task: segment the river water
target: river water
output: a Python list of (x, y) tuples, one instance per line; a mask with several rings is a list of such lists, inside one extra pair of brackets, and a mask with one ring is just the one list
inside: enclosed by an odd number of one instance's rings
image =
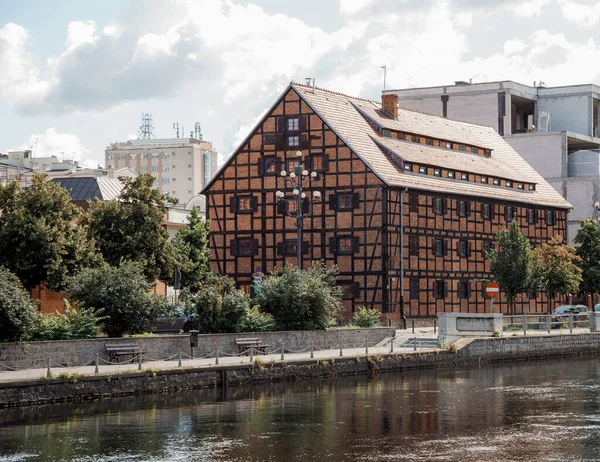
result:
[(450, 371), (425, 371), (379, 375), (373, 378), (353, 377), (220, 390), (206, 390), (173, 394), (123, 398), (76, 405), (62, 405), (0, 410), (0, 461), (285, 461), (535, 461), (539, 460), (558, 461), (600, 460), (600, 359), (579, 359), (517, 364), (478, 370)]

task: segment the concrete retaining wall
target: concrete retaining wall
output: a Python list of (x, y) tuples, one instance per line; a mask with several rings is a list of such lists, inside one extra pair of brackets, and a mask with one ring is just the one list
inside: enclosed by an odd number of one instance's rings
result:
[[(95, 360), (97, 352), (103, 360), (109, 360), (104, 347), (106, 343), (134, 343), (139, 345), (145, 360), (161, 359), (178, 354), (180, 347), (186, 355), (191, 354), (189, 334), (165, 335), (150, 337), (124, 339), (120, 338), (112, 339), (106, 338), (83, 340), (30, 342), (18, 343), (0, 343), (0, 371), (10, 368), (21, 369), (45, 367), (49, 355), (54, 364), (65, 366), (79, 366)], [(271, 345), (270, 349), (277, 350), (283, 343), (287, 351), (304, 349), (313, 344), (315, 349), (338, 348), (341, 340), (344, 348), (361, 347), (367, 340), (372, 347), (387, 337), (395, 337), (395, 328), (374, 328), (372, 329), (346, 329), (327, 331), (291, 331), (256, 333), (222, 334), (207, 334), (199, 336), (199, 347), (194, 348), (194, 355), (199, 356), (210, 354), (218, 348), (223, 353), (238, 353), (238, 348), (234, 340), (245, 337), (259, 337), (265, 345)]]

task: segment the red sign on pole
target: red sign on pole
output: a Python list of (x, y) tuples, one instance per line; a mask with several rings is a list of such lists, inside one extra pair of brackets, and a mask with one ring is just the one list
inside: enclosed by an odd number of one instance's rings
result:
[(489, 282), (485, 287), (485, 292), (486, 296), (491, 298), (495, 298), (499, 296), (500, 289), (498, 284), (495, 282)]

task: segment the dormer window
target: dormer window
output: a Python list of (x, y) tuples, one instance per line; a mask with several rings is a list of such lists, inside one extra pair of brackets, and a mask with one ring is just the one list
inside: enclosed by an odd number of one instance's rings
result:
[(454, 178), (455, 174), (454, 176), (454, 172), (450, 171), (448, 171), (448, 178)]
[(468, 174), (463, 172), (462, 174), (461, 172), (461, 180), (468, 181)]
[(513, 187), (512, 185), (512, 181), (508, 180), (506, 182), (506, 187), (512, 188)]
[(534, 184), (530, 184), (528, 189), (531, 191), (534, 191), (535, 190), (535, 186)]
[(437, 168), (435, 168), (434, 171), (434, 176), (441, 177), (441, 169)]
[(452, 143), (448, 142), (445, 143), (445, 148), (450, 149), (452, 149)]
[(481, 183), (486, 184), (488, 184), (488, 177), (486, 176), (482, 176), (481, 179)]
[(410, 172), (412, 168), (412, 164), (408, 163), (405, 163), (404, 166), (404, 170)]
[(524, 190), (524, 184), (522, 183), (518, 183), (518, 189), (520, 190)]
[(458, 144), (458, 150), (461, 151), (465, 152), (466, 150), (466, 145), (464, 144)]
[(471, 147), (471, 152), (475, 154), (479, 154), (479, 148), (475, 147)]
[(500, 184), (500, 179), (498, 178), (494, 178), (493, 180), (493, 184), (497, 186)]
[(391, 137), (391, 131), (386, 129), (383, 129), (383, 137), (389, 137), (387, 138)]
[(425, 173), (425, 174), (427, 173), (426, 168), (427, 167), (421, 166), (419, 168), (419, 172), (421, 173)]

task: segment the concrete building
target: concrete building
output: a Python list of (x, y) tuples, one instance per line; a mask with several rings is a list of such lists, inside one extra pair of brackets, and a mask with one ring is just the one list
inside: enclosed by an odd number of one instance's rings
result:
[(400, 107), (426, 112), (432, 114), (491, 126), (574, 207), (568, 216), (568, 239), (571, 243), (577, 232), (580, 218), (599, 216), (593, 204), (600, 199), (600, 115), (599, 111), (600, 87), (591, 84), (555, 87), (548, 87), (541, 82), (530, 86), (509, 81), (470, 84), (466, 82), (457, 82), (453, 85), (435, 87), (388, 90), (383, 93), (398, 95)]
[(194, 199), (210, 180), (217, 170), (217, 153), (211, 143), (193, 138), (173, 138), (171, 139), (142, 139), (113, 143), (106, 148), (105, 157), (107, 167), (116, 169), (126, 167), (130, 168), (139, 174), (148, 173), (155, 177), (155, 185), (164, 193), (176, 198), (183, 204), (187, 204)]

